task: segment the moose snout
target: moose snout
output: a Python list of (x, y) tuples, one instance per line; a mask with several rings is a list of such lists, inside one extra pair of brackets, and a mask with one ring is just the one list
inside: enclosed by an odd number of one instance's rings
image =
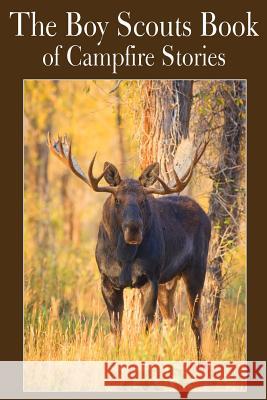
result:
[(138, 245), (142, 242), (143, 236), (143, 225), (141, 220), (139, 221), (128, 221), (123, 224), (122, 228), (124, 236), (124, 239), (127, 244)]

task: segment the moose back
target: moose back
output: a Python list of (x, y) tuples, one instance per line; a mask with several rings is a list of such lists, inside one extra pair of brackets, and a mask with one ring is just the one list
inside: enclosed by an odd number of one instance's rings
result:
[[(88, 178), (83, 172), (76, 161), (72, 156), (70, 141), (66, 137), (60, 138), (55, 142), (49, 134), (47, 142), (52, 153), (58, 158), (77, 176), (93, 190), (99, 192), (106, 192), (110, 194), (104, 203), (102, 217), (100, 224), (96, 249), (96, 258), (101, 277), (101, 289), (109, 314), (111, 331), (120, 336), (123, 311), (123, 290), (127, 287), (141, 288), (142, 296), (142, 307), (147, 330), (153, 321), (158, 301), (162, 317), (172, 318), (172, 291), (167, 289), (165, 284), (178, 278), (182, 277), (186, 285), (192, 328), (196, 338), (197, 354), (201, 359), (201, 331), (200, 308), (201, 293), (204, 284), (210, 235), (210, 222), (206, 214), (196, 202), (189, 197), (177, 195), (183, 190), (190, 180), (195, 166), (205, 150), (207, 142), (202, 143), (197, 149), (189, 168), (180, 179), (175, 172), (176, 185), (169, 187), (159, 176), (159, 164), (155, 163), (146, 168), (138, 179), (122, 179), (114, 165), (106, 162), (102, 174), (96, 178), (93, 174), (94, 156), (89, 166)], [(98, 186), (102, 178), (106, 180), (108, 186)], [(158, 181), (161, 187), (152, 187)], [(162, 195), (155, 199), (154, 194)]]

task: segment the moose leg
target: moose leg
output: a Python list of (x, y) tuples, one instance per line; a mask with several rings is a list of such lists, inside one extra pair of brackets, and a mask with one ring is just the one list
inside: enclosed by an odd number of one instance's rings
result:
[(183, 278), (186, 286), (187, 292), (188, 302), (191, 320), (191, 327), (194, 333), (196, 340), (197, 354), (198, 360), (201, 360), (202, 356), (201, 330), (202, 326), (201, 322), (200, 311), (201, 298), (202, 286), (196, 285), (192, 278), (184, 274)]
[(144, 317), (145, 319), (146, 329), (147, 333), (151, 324), (153, 323), (156, 309), (158, 292), (158, 284), (155, 280), (151, 280), (141, 289), (142, 297), (142, 305)]
[(175, 314), (174, 305), (174, 298), (176, 287), (177, 287), (178, 277), (175, 277), (170, 281), (164, 284), (159, 285), (158, 294), (158, 301), (161, 314), (163, 318), (173, 322)]
[(115, 289), (109, 280), (106, 276), (102, 276), (102, 294), (106, 304), (108, 311), (110, 320), (110, 324), (111, 332), (120, 338), (121, 332), (121, 327), (123, 312), (124, 303), (123, 300), (123, 289)]

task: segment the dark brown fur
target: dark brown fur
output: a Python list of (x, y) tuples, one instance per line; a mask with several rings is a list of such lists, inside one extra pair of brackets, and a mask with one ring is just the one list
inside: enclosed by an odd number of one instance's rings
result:
[(163, 196), (156, 198), (145, 193), (144, 186), (138, 181), (131, 179), (118, 181), (116, 194), (110, 194), (103, 207), (103, 217), (100, 225), (96, 253), (96, 258), (102, 278), (102, 292), (109, 312), (112, 332), (120, 334), (123, 309), (123, 291), (125, 287), (133, 287), (140, 288), (142, 293), (144, 317), (148, 327), (153, 321), (158, 300), (161, 313), (164, 318), (171, 319), (174, 315), (174, 305), (173, 300), (178, 278), (182, 277), (186, 285), (192, 328), (196, 337), (198, 357), (201, 358), (201, 332), (200, 309), (201, 292), (204, 284), (209, 241), (210, 237), (210, 223), (206, 214), (196, 202), (188, 197), (176, 195)]

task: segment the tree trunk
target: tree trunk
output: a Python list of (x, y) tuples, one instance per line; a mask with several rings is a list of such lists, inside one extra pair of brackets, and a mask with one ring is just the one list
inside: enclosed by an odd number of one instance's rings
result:
[[(174, 181), (173, 168), (174, 170), (174, 160), (178, 146), (182, 139), (187, 139), (189, 136), (189, 125), (193, 94), (193, 80), (165, 80), (167, 81), (158, 80), (154, 81), (150, 80), (144, 82), (143, 89), (143, 129), (140, 141), (140, 166), (142, 170), (150, 164), (156, 161), (160, 162), (160, 175), (168, 185), (172, 185)], [(159, 297), (167, 299), (168, 304), (174, 304), (175, 289), (179, 280), (175, 277), (172, 281), (160, 286), (159, 291)], [(172, 318), (175, 314), (174, 306), (168, 313), (169, 318)]]
[(150, 80), (144, 82), (143, 92), (144, 102), (143, 106), (144, 110), (143, 127), (140, 143), (140, 163), (141, 169), (156, 161), (160, 162), (161, 177), (169, 184), (173, 179), (173, 162), (177, 147), (182, 138), (188, 138), (189, 134), (189, 123), (192, 101), (192, 95), (193, 81), (169, 80), (164, 81), (160, 80), (154, 81)]
[(236, 244), (238, 238), (239, 226), (240, 208), (238, 203), (239, 195), (239, 184), (242, 159), (241, 158), (242, 144), (244, 137), (244, 131), (245, 85), (244, 81), (227, 81), (222, 88), (222, 96), (224, 100), (224, 125), (220, 148), (220, 158), (216, 169), (213, 174), (213, 189), (210, 197), (209, 208), (209, 215), (212, 225), (212, 236), (210, 254), (209, 270), (210, 276), (209, 295), (211, 299), (212, 321), (212, 326), (218, 339), (220, 321), (220, 303), (224, 280), (222, 269), (225, 254)]

